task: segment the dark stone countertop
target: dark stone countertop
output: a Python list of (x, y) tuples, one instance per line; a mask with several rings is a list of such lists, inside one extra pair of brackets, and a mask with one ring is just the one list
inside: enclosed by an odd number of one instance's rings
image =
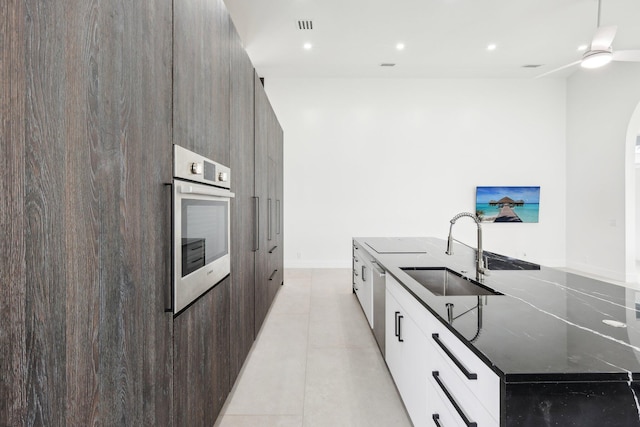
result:
[[(468, 276), (474, 277), (475, 250), (455, 242), (452, 256), (445, 255), (446, 241), (440, 238), (354, 238), (390, 275), (397, 280), (501, 377), (507, 383), (540, 382), (557, 382), (628, 381), (640, 379), (640, 291), (542, 266), (524, 264), (516, 260), (490, 253), (500, 268), (508, 268), (511, 264), (515, 270), (492, 271), (483, 280), (484, 285), (503, 294), (482, 296), (481, 316), (478, 315), (478, 296), (436, 296), (405, 273), (399, 267), (446, 267), (457, 272), (466, 271)], [(447, 303), (454, 303), (453, 316), (458, 316), (450, 325), (447, 321)]]

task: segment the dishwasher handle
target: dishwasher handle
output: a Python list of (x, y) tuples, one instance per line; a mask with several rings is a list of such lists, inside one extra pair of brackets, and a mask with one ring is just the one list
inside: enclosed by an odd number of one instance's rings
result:
[(374, 259), (372, 262), (373, 270), (381, 277), (385, 276), (386, 273), (385, 270), (380, 267)]

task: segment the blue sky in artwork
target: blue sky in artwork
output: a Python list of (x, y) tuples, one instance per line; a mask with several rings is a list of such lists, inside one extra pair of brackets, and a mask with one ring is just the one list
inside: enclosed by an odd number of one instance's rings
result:
[(479, 187), (476, 188), (477, 203), (488, 203), (492, 200), (498, 200), (504, 197), (509, 197), (514, 200), (523, 200), (527, 203), (535, 204), (539, 204), (540, 187)]

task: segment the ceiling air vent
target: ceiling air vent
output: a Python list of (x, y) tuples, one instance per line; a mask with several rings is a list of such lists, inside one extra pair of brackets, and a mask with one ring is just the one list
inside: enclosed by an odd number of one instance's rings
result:
[(298, 29), (303, 30), (312, 30), (313, 28), (313, 22), (310, 20), (298, 20), (297, 23)]
[(528, 64), (521, 66), (524, 68), (537, 68), (543, 65), (541, 64)]
[(393, 63), (381, 63), (380, 66), (383, 67), (393, 67), (397, 64)]

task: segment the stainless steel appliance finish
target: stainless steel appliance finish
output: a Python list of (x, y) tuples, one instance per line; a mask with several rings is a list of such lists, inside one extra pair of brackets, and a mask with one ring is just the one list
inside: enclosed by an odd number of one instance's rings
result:
[(377, 263), (374, 260), (371, 264), (372, 268), (373, 305), (373, 332), (383, 356), (385, 356), (385, 275), (385, 271), (379, 267)]
[(229, 190), (230, 176), (229, 168), (174, 144), (173, 216), (173, 277), (172, 310), (174, 314), (179, 313), (200, 296), (230, 274), (230, 201), (235, 195)]
[(173, 177), (198, 182), (228, 189), (230, 189), (231, 181), (229, 168), (223, 165), (182, 147), (174, 144), (174, 166)]

